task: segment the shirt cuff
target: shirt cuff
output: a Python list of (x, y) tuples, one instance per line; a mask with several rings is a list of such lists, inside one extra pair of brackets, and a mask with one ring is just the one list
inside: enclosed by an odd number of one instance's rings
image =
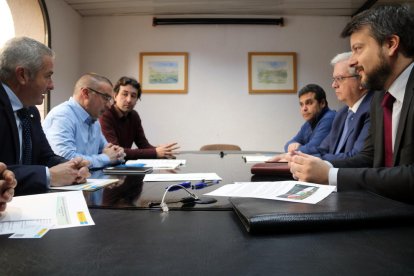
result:
[(337, 189), (337, 180), (338, 168), (330, 168), (329, 173), (329, 185), (331, 186), (335, 186), (335, 190), (334, 190), (336, 193)]
[(47, 188), (50, 189), (50, 175), (49, 168), (47, 167), (45, 167), (46, 173), (46, 179), (47, 177), (46, 181), (47, 179), (46, 184)]

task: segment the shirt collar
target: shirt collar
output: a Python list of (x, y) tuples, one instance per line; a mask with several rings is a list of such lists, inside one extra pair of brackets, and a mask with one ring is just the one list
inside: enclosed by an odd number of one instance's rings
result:
[(392, 84), (388, 90), (388, 91), (396, 100), (397, 101), (402, 103), (404, 98), (405, 90), (408, 80), (410, 74), (413, 68), (414, 64), (414, 62), (413, 62), (404, 70)]
[(8, 96), (9, 99), (14, 113), (15, 112), (18, 110), (22, 109), (24, 107), (22, 103), (19, 99), (11, 89), (11, 88), (6, 85), (7, 84), (1, 83)]
[(369, 93), (365, 93), (351, 108), (350, 106), (348, 110), (350, 110), (354, 113), (356, 113), (363, 100), (366, 96)]
[(82, 122), (84, 122), (89, 125), (90, 125), (97, 121), (96, 120), (90, 116), (88, 112), (75, 100), (71, 97), (70, 96), (69, 103), (70, 105), (74, 107), (74, 111), (78, 118), (80, 118)]

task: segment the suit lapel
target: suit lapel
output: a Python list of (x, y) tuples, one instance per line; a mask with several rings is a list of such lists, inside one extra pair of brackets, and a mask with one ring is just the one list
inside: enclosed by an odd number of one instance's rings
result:
[[(406, 90), (405, 90), (403, 106), (402, 106), (400, 118), (398, 126), (394, 145), (394, 153), (398, 153), (400, 149), (401, 140), (403, 135), (403, 130), (406, 128), (404, 127), (406, 124), (408, 115), (412, 105), (414, 90), (414, 70), (412, 70), (410, 74), (410, 76), (408, 80)], [(393, 158), (393, 162), (395, 162), (395, 158)]]
[(11, 128), (12, 132), (11, 134), (14, 142), (15, 154), (15, 156), (17, 163), (20, 159), (20, 144), (16, 122), (16, 120), (10, 101), (6, 92), (3, 87), (2, 83), (0, 81), (0, 100), (5, 110), (6, 116), (6, 118)]

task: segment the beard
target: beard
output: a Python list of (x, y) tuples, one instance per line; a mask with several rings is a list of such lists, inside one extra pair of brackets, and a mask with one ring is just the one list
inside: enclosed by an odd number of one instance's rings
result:
[(367, 72), (366, 76), (366, 80), (363, 84), (364, 87), (371, 90), (384, 90), (385, 83), (387, 79), (391, 73), (391, 67), (387, 62), (386, 64), (385, 58), (382, 53), (379, 57), (380, 62), (378, 66), (374, 68), (372, 72), (368, 74)]

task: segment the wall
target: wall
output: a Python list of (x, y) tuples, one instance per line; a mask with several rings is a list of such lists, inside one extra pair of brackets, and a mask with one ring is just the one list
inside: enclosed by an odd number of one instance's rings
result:
[[(111, 17), (90, 17), (81, 19), (79, 38), (75, 38), (79, 23), (77, 19), (71, 19), (74, 24), (70, 38), (61, 34), (53, 48), (61, 55), (67, 47), (66, 43), (74, 44), (71, 39), (81, 40), (80, 57), (73, 46), (64, 61), (58, 59), (59, 69), (67, 71), (67, 65), (74, 67), (76, 60), (80, 60), (80, 72), (93, 71), (105, 75), (115, 82), (120, 76), (125, 75), (138, 78), (138, 54), (145, 51), (180, 52), (189, 52), (189, 94), (144, 94), (136, 109), (140, 112), (147, 137), (151, 143), (156, 144), (177, 141), (183, 150), (195, 150), (204, 144), (213, 143), (234, 143), (239, 145), (245, 150), (268, 150), (281, 151), (285, 142), (295, 134), (303, 122), (298, 110), (298, 100), (296, 94), (248, 95), (247, 52), (262, 51), (282, 52), (293, 51), (298, 53), (298, 89), (309, 83), (317, 83), (326, 90), (330, 106), (337, 109), (341, 106), (337, 101), (333, 91), (330, 87), (332, 71), (329, 61), (335, 54), (349, 49), (348, 40), (339, 38), (339, 33), (349, 19), (345, 17), (285, 17), (285, 26), (256, 26), (212, 25), (162, 26), (152, 27), (152, 16), (115, 16)], [(67, 80), (56, 79), (56, 86), (73, 86), (73, 73), (76, 69), (66, 74)], [(64, 30), (63, 26), (57, 26), (52, 22), (52, 42), (56, 41), (56, 30)], [(52, 96), (52, 106), (64, 100), (56, 93), (59, 97)], [(55, 74), (61, 76), (62, 71)]]
[(81, 61), (80, 56), (81, 50), (80, 46), (81, 42), (81, 34), (82, 20), (81, 16), (64, 2), (60, 0), (45, 0), (49, 16), (51, 29), (51, 46), (56, 54), (53, 79), (55, 89), (51, 92), (50, 99), (50, 104), (51, 108), (68, 99), (73, 92), (74, 84), (81, 74), (80, 65)]

